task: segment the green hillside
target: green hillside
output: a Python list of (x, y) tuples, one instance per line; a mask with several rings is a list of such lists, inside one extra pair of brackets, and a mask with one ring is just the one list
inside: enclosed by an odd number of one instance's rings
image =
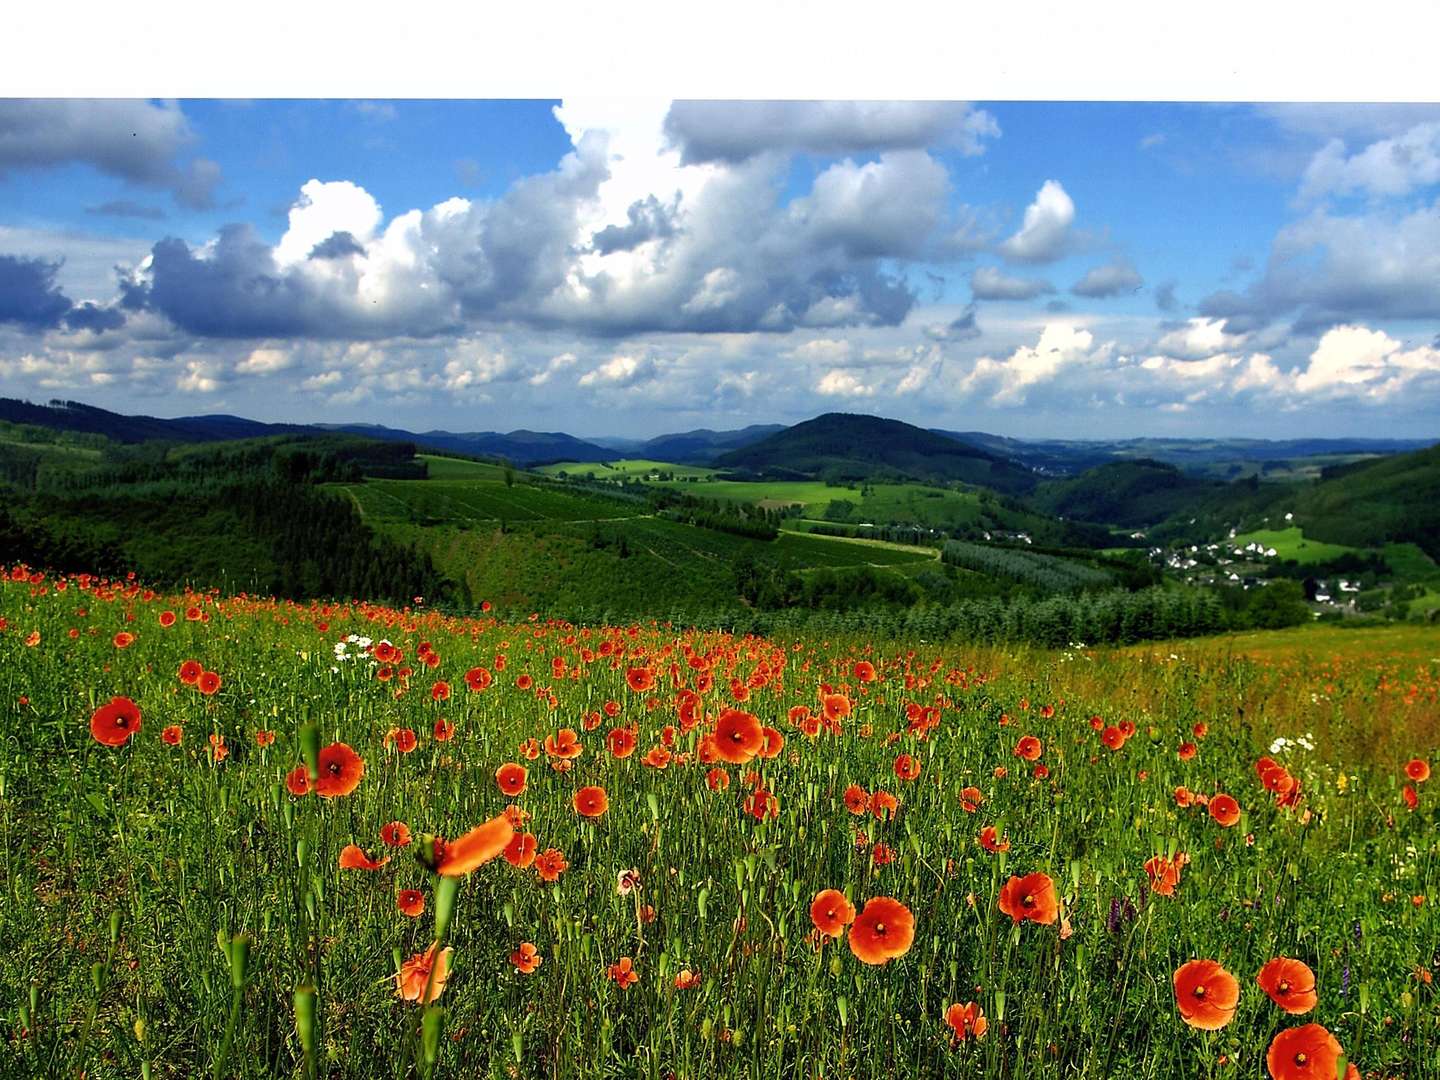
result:
[(848, 480), (907, 479), (935, 483), (964, 482), (1011, 494), (1029, 491), (1035, 486), (1036, 476), (1027, 469), (997, 455), (903, 422), (864, 415), (832, 413), (795, 425), (752, 444), (719, 456), (713, 463), (717, 468), (743, 471), (773, 479), (822, 478)]
[(1375, 547), (1386, 543), (1413, 542), (1433, 559), (1440, 559), (1440, 445), (1419, 451), (1328, 470), (1321, 480), (1300, 490), (1292, 502), (1296, 523), (1302, 526), (1308, 536), (1333, 543), (1357, 547)]

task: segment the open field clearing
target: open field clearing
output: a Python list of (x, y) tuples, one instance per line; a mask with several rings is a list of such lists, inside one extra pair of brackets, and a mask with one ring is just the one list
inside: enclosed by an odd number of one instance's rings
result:
[(1235, 536), (1230, 543), (1240, 550), (1253, 541), (1266, 549), (1275, 548), (1277, 558), (1284, 560), (1294, 560), (1301, 563), (1320, 563), (1330, 561), (1348, 553), (1355, 553), (1358, 549), (1337, 544), (1327, 543), (1306, 538), (1299, 527), (1292, 526), (1284, 529), (1262, 529)]
[(135, 584), (12, 572), (0, 587), (0, 825), (4, 830), (4, 1075), (113, 1077), (712, 1076), (1258, 1077), (1301, 1052), (1335, 1076), (1340, 1047), (1365, 1077), (1437, 1074), (1437, 793), (1427, 771), (1440, 748), (1440, 635), (1423, 628), (1350, 632), (1323, 628), (1122, 650), (941, 649), (874, 641), (742, 639), (655, 624), (587, 628), (379, 607), (152, 593)]

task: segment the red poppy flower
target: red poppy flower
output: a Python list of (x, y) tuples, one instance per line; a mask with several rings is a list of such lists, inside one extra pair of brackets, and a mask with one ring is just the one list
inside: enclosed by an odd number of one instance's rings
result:
[(983, 793), (977, 788), (972, 786), (962, 789), (960, 796), (961, 809), (968, 813), (976, 813), (984, 800)]
[(720, 759), (733, 764), (746, 764), (763, 748), (764, 738), (762, 726), (753, 714), (741, 710), (725, 709), (718, 718), (715, 735), (715, 750)]
[(517, 797), (525, 791), (527, 783), (528, 770), (517, 763), (506, 763), (497, 769), (496, 774), (497, 785), (503, 794), (511, 798)]
[(442, 718), (435, 720), (433, 728), (433, 736), (436, 741), (443, 742), (448, 741), (453, 738), (455, 729), (453, 724)]
[(781, 732), (771, 727), (765, 726), (762, 730), (762, 745), (758, 752), (758, 756), (765, 759), (773, 759), (779, 755), (784, 745), (784, 738)]
[(1026, 735), (1019, 740), (1014, 749), (1014, 755), (1031, 762), (1038, 760), (1043, 751), (1043, 745), (1039, 739), (1030, 735)]
[(870, 811), (877, 819), (888, 820), (893, 818), (898, 809), (899, 801), (895, 796), (882, 790), (877, 790), (870, 797)]
[(342, 850), (339, 857), (339, 869), (361, 869), (371, 871), (378, 870), (390, 861), (388, 856), (377, 861), (370, 859), (358, 845), (352, 843), (346, 845)]
[(1037, 872), (1023, 877), (1011, 877), (1002, 888), (998, 903), (999, 909), (1017, 924), (1026, 919), (1045, 926), (1054, 924), (1058, 916), (1058, 900), (1052, 879), (1046, 874)]
[(410, 918), (417, 918), (423, 914), (425, 907), (425, 900), (422, 892), (414, 889), (406, 889), (397, 891), (397, 909)]
[(1102, 734), (1102, 742), (1109, 749), (1113, 751), (1117, 751), (1122, 748), (1126, 740), (1125, 736), (1119, 728), (1112, 726), (1105, 728)]
[(164, 728), (161, 733), (162, 741), (169, 745), (175, 746), (180, 745), (183, 735), (183, 730), (181, 726), (172, 724)]
[(856, 679), (863, 683), (873, 682), (876, 678), (876, 670), (873, 664), (868, 661), (861, 660), (855, 663), (853, 669), (853, 673)]
[(537, 872), (542, 880), (553, 883), (568, 868), (568, 864), (563, 853), (558, 849), (551, 847), (536, 857), (534, 861)]
[[(1217, 1030), (1227, 1025), (1233, 1018), (1239, 998), (1239, 985), (1237, 980), (1216, 961), (1196, 959), (1182, 965), (1174, 972), (1173, 983), (1177, 1006), (1183, 1020), (1189, 1025), (1201, 1030)], [(1329, 1076), (1334, 1077), (1333, 1067)]]
[(493, 676), (490, 671), (483, 667), (476, 667), (467, 671), (465, 675), (465, 681), (469, 690), (473, 692), (483, 691), (493, 684)]
[(438, 680), (432, 685), (431, 692), (432, 701), (438, 702), (448, 700), (451, 695), (451, 689), (449, 683), (442, 680)]
[(822, 702), (823, 713), (826, 720), (832, 724), (847, 717), (851, 714), (852, 708), (849, 698), (841, 694), (830, 694), (823, 697)]
[(222, 684), (222, 679), (217, 673), (209, 671), (203, 671), (195, 684), (197, 690), (201, 693), (208, 696), (215, 694), (220, 688)]
[(648, 668), (638, 667), (629, 668), (626, 675), (626, 683), (633, 692), (641, 693), (651, 690), (655, 684), (654, 672)]
[(611, 729), (607, 735), (607, 744), (612, 756), (618, 759), (623, 759), (631, 755), (636, 748), (637, 742), (636, 734), (632, 729), (625, 727)]
[(908, 952), (914, 939), (914, 916), (905, 905), (891, 897), (879, 896), (870, 899), (852, 924), (849, 936), (849, 943), (852, 953), (864, 964), (881, 965)]
[[(1339, 1074), (1338, 1065), (1345, 1052), (1337, 1040), (1323, 1025), (1311, 1024), (1284, 1029), (1277, 1033), (1267, 1052), (1266, 1060), (1267, 1068), (1273, 1080), (1329, 1080)], [(1349, 1063), (1345, 1073), (1345, 1080), (1358, 1080), (1359, 1073), (1354, 1063)]]
[(983, 828), (977, 838), (978, 843), (988, 852), (997, 853), (1010, 850), (1011, 845), (1008, 839), (997, 839), (997, 830), (995, 826), (991, 825)]
[(599, 786), (587, 786), (579, 789), (572, 799), (575, 810), (582, 816), (594, 818), (602, 816), (608, 808), (608, 797), (604, 788)]
[(438, 942), (434, 942), (425, 953), (415, 955), (405, 962), (396, 976), (397, 995), (404, 1000), (427, 1004), (434, 1002), (442, 992), (448, 977), (449, 961), (454, 949), (447, 948), (437, 954)]
[(538, 845), (537, 838), (531, 833), (515, 832), (511, 840), (507, 845), (503, 853), (507, 862), (520, 869), (528, 868), (535, 860)]
[(93, 713), (91, 721), (91, 733), (96, 741), (106, 746), (117, 747), (122, 745), (138, 733), (142, 725), (141, 709), (130, 699), (122, 696), (114, 696), (109, 703), (100, 707)]
[(1179, 853), (1173, 861), (1162, 856), (1155, 856), (1145, 862), (1144, 869), (1149, 878), (1152, 891), (1163, 896), (1172, 896), (1179, 883), (1181, 870), (1185, 862), (1185, 856)]
[(988, 1022), (978, 1004), (972, 1001), (963, 1006), (957, 1003), (950, 1005), (945, 1014), (945, 1021), (952, 1030), (952, 1042), (962, 1042), (968, 1037), (978, 1039), (983, 1036), (988, 1029)]
[(1265, 964), (1257, 975), (1257, 982), (1264, 991), (1282, 1010), (1292, 1015), (1300, 1015), (1310, 1011), (1318, 1002), (1315, 976), (1310, 967), (1301, 961), (1284, 957), (1276, 957)]
[(910, 754), (902, 753), (895, 759), (893, 770), (896, 776), (903, 781), (913, 781), (920, 775), (921, 769), (920, 763)]
[(343, 742), (338, 742), (321, 749), (318, 758), (318, 778), (315, 783), (315, 792), (322, 797), (329, 798), (349, 795), (355, 790), (364, 774), (364, 761), (353, 749)]
[(869, 794), (857, 784), (851, 784), (844, 793), (843, 800), (848, 811), (855, 816), (866, 814), (869, 804)]
[(623, 990), (639, 981), (639, 976), (633, 969), (633, 960), (627, 956), (621, 958), (617, 963), (610, 965), (607, 969), (607, 976), (616, 983)]
[(708, 771), (706, 775), (707, 786), (713, 791), (722, 791), (727, 789), (731, 782), (729, 773), (722, 768), (716, 767)]
[(510, 963), (519, 972), (525, 974), (533, 973), (543, 961), (534, 944), (529, 942), (522, 942), (512, 953), (509, 958)]
[(819, 932), (833, 938), (838, 938), (844, 934), (846, 926), (853, 922), (856, 916), (855, 909), (841, 891), (832, 888), (821, 891), (814, 897), (810, 909), (812, 923)]
[(411, 832), (406, 822), (396, 820), (385, 824), (380, 831), (380, 837), (385, 844), (392, 847), (403, 847), (409, 845), (412, 839)]
[(1414, 811), (1418, 806), (1418, 794), (1415, 788), (1411, 785), (1406, 784), (1402, 789), (1402, 795), (1406, 803), (1409, 810)]
[(544, 742), (544, 748), (547, 755), (562, 760), (569, 760), (579, 757), (583, 752), (583, 745), (579, 742), (577, 733), (573, 729), (563, 728), (553, 735), (547, 736)]
[(1240, 808), (1238, 802), (1230, 795), (1223, 793), (1218, 793), (1209, 800), (1209, 814), (1220, 826), (1228, 828), (1237, 824), (1240, 817)]
[(1196, 755), (1198, 751), (1198, 747), (1194, 742), (1182, 742), (1178, 749), (1177, 753), (1180, 760), (1185, 761), (1192, 760)]
[(173, 611), (165, 610), (160, 613), (158, 620), (160, 625), (166, 629), (174, 625), (176, 621), (176, 616)]
[(314, 789), (310, 779), (307, 766), (302, 764), (289, 772), (286, 777), (286, 786), (291, 795), (302, 796), (309, 794)]
[(1410, 780), (1418, 783), (1427, 781), (1431, 774), (1430, 764), (1425, 760), (1420, 758), (1414, 758), (1405, 765), (1405, 773)]

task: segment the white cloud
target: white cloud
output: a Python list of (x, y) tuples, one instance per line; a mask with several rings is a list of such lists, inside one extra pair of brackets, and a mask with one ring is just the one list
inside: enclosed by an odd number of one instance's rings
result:
[(1091, 332), (1068, 324), (1050, 323), (1045, 326), (1036, 345), (1019, 347), (1006, 358), (980, 357), (961, 384), (962, 393), (980, 393), (986, 395), (990, 403), (997, 406), (1017, 406), (1025, 403), (1029, 390), (1037, 385), (1054, 381), (1069, 369), (1106, 363), (1114, 349), (1110, 342), (1096, 347)]
[(191, 360), (186, 362), (182, 373), (177, 378), (175, 387), (183, 393), (211, 394), (219, 388), (219, 383), (215, 376), (216, 372), (213, 365), (201, 360)]
[(528, 381), (530, 385), (537, 386), (545, 385), (557, 374), (575, 366), (579, 360), (575, 354), (568, 352), (552, 357), (543, 368), (529, 377)]
[(981, 266), (971, 274), (970, 285), (973, 297), (978, 300), (1004, 300), (1015, 301), (1032, 299), (1055, 291), (1053, 285), (1044, 280), (1024, 278), (1005, 274), (1002, 270), (991, 266)]
[(586, 386), (606, 385), (621, 388), (631, 387), (641, 382), (655, 377), (657, 370), (654, 360), (648, 357), (627, 355), (616, 355), (595, 369), (582, 375), (577, 385)]
[(855, 398), (873, 396), (875, 392), (874, 388), (861, 382), (853, 373), (842, 369), (833, 369), (825, 374), (815, 386), (815, 391), (824, 396)]
[(1075, 218), (1075, 205), (1060, 183), (1054, 180), (1046, 180), (1025, 212), (1021, 228), (999, 247), (1000, 252), (1016, 262), (1039, 263), (1052, 261), (1065, 254), (1071, 238), (1070, 230)]
[(235, 366), (235, 372), (242, 374), (268, 374), (280, 371), (290, 367), (294, 364), (294, 357), (288, 350), (268, 347), (253, 350)]
[(383, 220), (382, 208), (365, 189), (349, 181), (325, 182), (312, 178), (302, 186), (300, 195), (288, 214), (288, 229), (274, 250), (275, 262), (283, 269), (305, 261), (315, 247), (339, 232), (349, 233), (361, 246), (370, 241)]
[(1402, 133), (1373, 142), (1354, 155), (1347, 155), (1345, 143), (1339, 138), (1331, 139), (1312, 159), (1305, 172), (1300, 189), (1301, 198), (1310, 199), (1361, 192), (1373, 197), (1393, 197), (1406, 195), (1416, 188), (1440, 183), (1440, 120), (1415, 125)]
[(1305, 367), (1296, 373), (1293, 387), (1302, 394), (1313, 396), (1348, 396), (1381, 400), (1391, 399), (1415, 380), (1423, 376), (1440, 377), (1440, 349), (1423, 346), (1408, 349), (1384, 332), (1354, 325), (1331, 328), (1321, 339)]
[(1090, 269), (1071, 289), (1072, 294), (1089, 298), (1108, 298), (1138, 291), (1144, 284), (1142, 277), (1128, 262), (1118, 261)]
[(1188, 319), (1184, 326), (1170, 331), (1161, 337), (1154, 347), (1162, 354), (1187, 360), (1198, 360), (1223, 352), (1232, 352), (1242, 347), (1248, 336), (1226, 333), (1224, 319), (1199, 317)]

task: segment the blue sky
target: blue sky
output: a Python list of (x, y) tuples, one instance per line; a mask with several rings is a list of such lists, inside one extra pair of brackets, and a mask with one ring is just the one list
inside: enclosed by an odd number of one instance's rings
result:
[(0, 99), (0, 393), (40, 400), (59, 396), (157, 416), (225, 412), (279, 420), (371, 421), (457, 430), (529, 428), (624, 436), (801, 419), (828, 410), (873, 412), (926, 424), (1023, 436), (1145, 435), (1440, 434), (1440, 107), (1026, 102), (308, 101), (33, 101)]

